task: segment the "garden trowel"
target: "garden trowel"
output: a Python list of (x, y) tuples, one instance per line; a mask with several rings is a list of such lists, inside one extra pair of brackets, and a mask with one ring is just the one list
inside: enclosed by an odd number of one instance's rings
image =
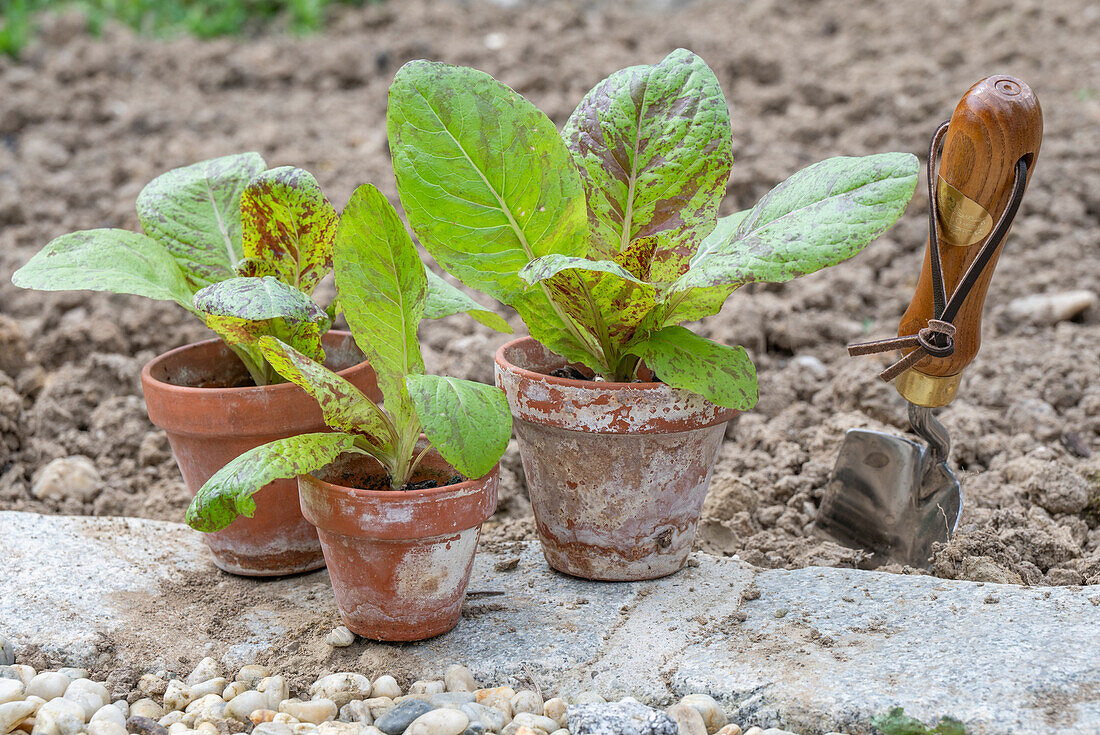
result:
[(940, 126), (932, 140), (928, 160), (929, 241), (915, 294), (899, 325), (897, 338), (848, 346), (852, 356), (902, 349), (903, 357), (880, 375), (906, 399), (911, 428), (926, 444), (876, 431), (848, 430), (817, 516), (816, 530), (845, 545), (869, 550), (874, 565), (895, 562), (917, 567), (929, 566), (933, 543), (949, 540), (961, 514), (962, 498), (959, 482), (948, 466), (949, 441), (947, 432), (932, 411), (950, 403), (956, 395), (964, 368), (973, 360), (980, 346), (981, 312), (994, 267), (1035, 165), (1042, 135), (1042, 112), (1030, 87), (1015, 78), (998, 75), (977, 82), (962, 98), (949, 121)]

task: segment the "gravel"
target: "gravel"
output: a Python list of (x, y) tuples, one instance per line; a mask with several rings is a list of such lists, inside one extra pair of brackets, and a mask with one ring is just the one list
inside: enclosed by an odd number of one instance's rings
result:
[(106, 684), (89, 679), (85, 670), (69, 668), (39, 672), (28, 666), (7, 664), (0, 668), (0, 735), (235, 735), (242, 732), (257, 735), (510, 735), (731, 735), (787, 732), (730, 723), (719, 702), (705, 694), (690, 694), (663, 712), (629, 698), (606, 704), (596, 693), (584, 692), (570, 698), (552, 697), (544, 701), (542, 690), (501, 687), (480, 688), (468, 668), (451, 664), (443, 680), (429, 679), (413, 681), (406, 694), (392, 675), (378, 675), (373, 682), (361, 672), (336, 672), (320, 677), (294, 697), (283, 675), (274, 675), (264, 666), (246, 665), (234, 674), (224, 671), (217, 660), (207, 656), (187, 675), (177, 676), (164, 671), (143, 675), (126, 697), (114, 701)]

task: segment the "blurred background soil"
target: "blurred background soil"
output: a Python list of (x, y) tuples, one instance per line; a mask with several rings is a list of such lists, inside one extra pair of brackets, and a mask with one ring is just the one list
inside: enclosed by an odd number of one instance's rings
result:
[[(244, 149), (260, 151), (270, 166), (293, 164), (313, 171), (338, 208), (362, 182), (373, 182), (396, 202), (384, 125), (387, 86), (402, 62), (423, 57), (482, 68), (525, 95), (561, 125), (587, 89), (619, 67), (656, 61), (678, 45), (696, 51), (715, 69), (731, 104), (736, 159), (722, 213), (744, 209), (786, 176), (823, 157), (901, 150), (924, 155), (929, 137), (970, 84), (991, 73), (1011, 73), (1031, 84), (1045, 108), (1045, 139), (1032, 182), (987, 300), (983, 347), (955, 403), (943, 411), (967, 502), (956, 539), (936, 553), (933, 573), (944, 577), (1035, 584), (1100, 584), (1100, 164), (1100, 6), (1088, 0), (993, 2), (825, 2), (768, 0), (674, 3), (510, 3), (404, 0), (330, 9), (323, 33), (303, 37), (263, 31), (244, 38), (151, 40), (110, 22), (93, 38), (79, 14), (48, 15), (19, 60), (0, 57), (0, 509), (180, 519), (189, 499), (163, 436), (146, 418), (137, 375), (143, 363), (160, 352), (210, 335), (176, 306), (117, 295), (25, 292), (10, 285), (10, 274), (50, 239), (76, 229), (138, 226), (133, 204), (142, 185), (166, 169)], [(845, 429), (866, 426), (901, 433), (906, 429), (903, 401), (875, 376), (885, 360), (846, 357), (845, 342), (891, 335), (912, 294), (926, 241), (924, 180), (900, 224), (851, 262), (790, 284), (748, 287), (732, 295), (722, 314), (697, 326), (709, 338), (747, 346), (760, 371), (761, 399), (756, 409), (729, 423), (696, 547), (768, 567), (868, 565), (858, 553), (815, 539), (807, 533)], [(506, 339), (465, 318), (452, 318), (421, 327), (429, 370), (491, 383), (493, 349)], [(504, 491), (498, 514), (485, 526), (486, 543), (535, 537), (515, 443), (503, 461)]]

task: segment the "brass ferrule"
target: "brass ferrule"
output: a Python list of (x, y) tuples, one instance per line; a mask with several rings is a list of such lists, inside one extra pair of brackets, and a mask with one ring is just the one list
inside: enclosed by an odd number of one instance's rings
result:
[(948, 405), (956, 397), (963, 373), (950, 376), (931, 376), (918, 371), (914, 368), (910, 368), (896, 378), (895, 385), (897, 390), (901, 396), (911, 403), (918, 406), (934, 408)]

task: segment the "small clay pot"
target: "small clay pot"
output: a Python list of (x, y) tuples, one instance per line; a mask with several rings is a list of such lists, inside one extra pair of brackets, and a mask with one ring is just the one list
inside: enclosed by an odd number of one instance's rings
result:
[(496, 353), (496, 382), (505, 392), (510, 405), (532, 506), (545, 558), (552, 568), (574, 576), (597, 580), (628, 581), (658, 578), (679, 570), (688, 558), (726, 423), (737, 414), (692, 393), (657, 382), (613, 383), (556, 378), (548, 373), (567, 364), (529, 336), (505, 343)]
[[(301, 434), (328, 430), (316, 401), (293, 383), (253, 386), (244, 365), (218, 338), (185, 346), (162, 354), (144, 366), (141, 379), (150, 421), (166, 431), (174, 455), (188, 488), (194, 495), (215, 472), (244, 452), (274, 440)], [(297, 481), (293, 478), (270, 483), (253, 496), (257, 508), (253, 518), (240, 516), (224, 530), (203, 535), (217, 566), (223, 571), (246, 576), (277, 576), (310, 571), (325, 566), (315, 528), (302, 517), (297, 496)], [(374, 374), (348, 332), (330, 331), (323, 337), (327, 364), (374, 400), (381, 400)]]
[[(384, 479), (381, 467), (372, 458), (346, 455), (320, 473), (299, 477), (300, 504), (305, 517), (317, 527), (342, 622), (352, 631), (366, 638), (384, 641), (410, 641), (426, 639), (447, 632), (458, 624), (477, 546), (481, 524), (496, 510), (498, 467), (482, 478), (420, 490), (361, 489), (351, 486), (375, 486)], [(455, 476), (454, 470), (432, 449), (423, 459), (414, 480), (433, 479), (445, 484)]]

